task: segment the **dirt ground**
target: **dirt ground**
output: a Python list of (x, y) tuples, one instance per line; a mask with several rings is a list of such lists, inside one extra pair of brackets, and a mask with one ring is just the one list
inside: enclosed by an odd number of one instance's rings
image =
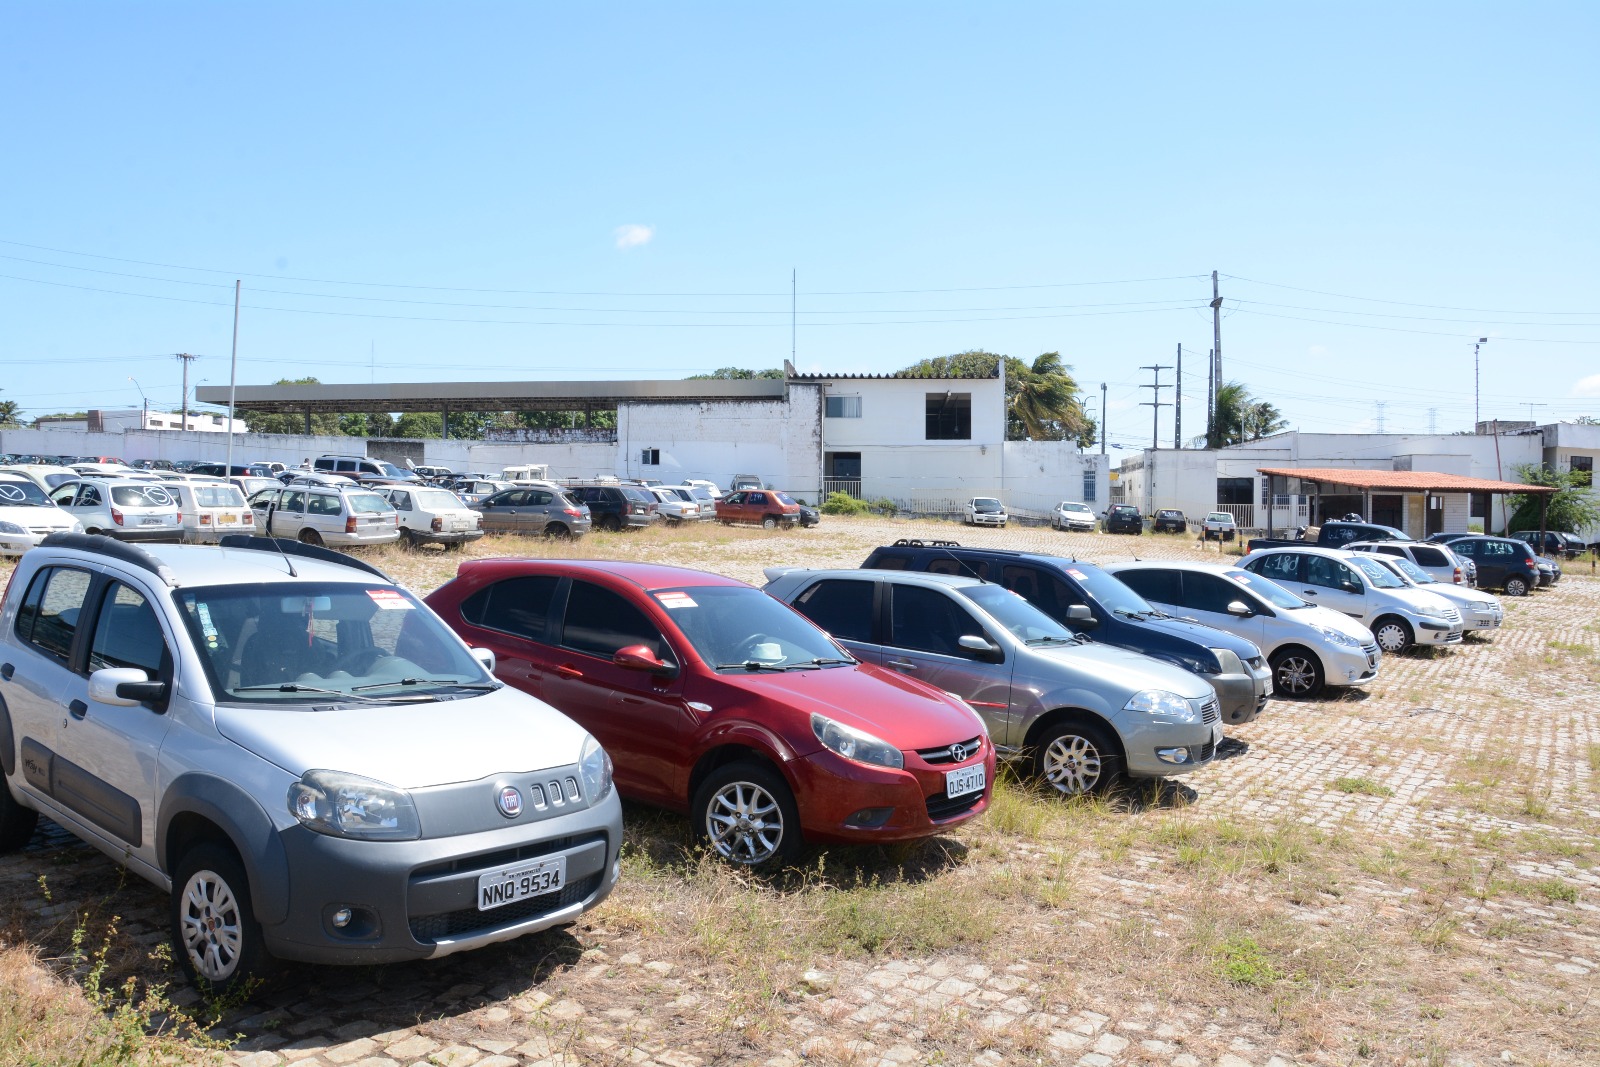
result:
[[(206, 1020), (225, 1052), (191, 1041), (179, 1055), (251, 1065), (509, 1067), (542, 1063), (736, 1064), (1226, 1064), (1600, 1064), (1600, 581), (1581, 563), (1555, 588), (1506, 602), (1506, 627), (1449, 651), (1390, 657), (1367, 690), (1320, 701), (1272, 701), (1259, 721), (1232, 729), (1218, 760), (1190, 776), (1067, 805), (1003, 775), (989, 815), (947, 836), (898, 850), (836, 848), (809, 852), (800, 871), (761, 879), (706, 860), (680, 817), (629, 805), (622, 879), (614, 896), (573, 927), (441, 961), (383, 968), (292, 968), (212, 1020), (166, 959), (166, 898), (48, 823), (24, 852), (0, 859), (0, 1001), (39, 1003), (88, 1029), (165, 983), (173, 1001), (131, 1013), (139, 1026), (160, 1026), (185, 1013)], [(857, 566), (872, 546), (910, 535), (1076, 555), (1095, 562), (1140, 558), (1219, 558), (1191, 538), (1065, 534), (1044, 529), (968, 530), (948, 523), (826, 518), (819, 529), (779, 532), (711, 527), (594, 535), (572, 546), (492, 537), (467, 555), (537, 554), (640, 559), (698, 567), (759, 584), (768, 565)], [(392, 549), (369, 556), (421, 594), (449, 578), (460, 555)], [(0, 1005), (0, 1059), (18, 1049)]]

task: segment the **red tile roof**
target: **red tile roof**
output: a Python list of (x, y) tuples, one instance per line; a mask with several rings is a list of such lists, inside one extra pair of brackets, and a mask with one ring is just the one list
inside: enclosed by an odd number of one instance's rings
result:
[(1257, 468), (1260, 473), (1370, 490), (1396, 490), (1422, 492), (1553, 493), (1555, 488), (1424, 471), (1392, 471), (1346, 468)]

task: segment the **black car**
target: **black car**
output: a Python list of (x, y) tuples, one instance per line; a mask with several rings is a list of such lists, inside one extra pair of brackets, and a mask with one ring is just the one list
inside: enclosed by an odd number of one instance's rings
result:
[(1471, 559), (1477, 567), (1477, 584), (1479, 588), (1498, 588), (1510, 596), (1522, 596), (1541, 585), (1539, 560), (1528, 543), (1519, 540), (1475, 534), (1460, 535), (1434, 535), (1428, 540), (1446, 544), (1455, 554)]
[(1585, 552), (1587, 547), (1580, 538), (1573, 534), (1550, 530), (1544, 531), (1542, 539), (1539, 530), (1520, 530), (1510, 532), (1509, 537), (1527, 542), (1545, 555), (1557, 558), (1573, 559)]
[(819, 510), (806, 504), (799, 504), (800, 510), (800, 514), (799, 525), (803, 528), (819, 525), (821, 514)]
[(592, 485), (570, 487), (565, 490), (568, 496), (575, 501), (588, 506), (595, 528), (614, 532), (627, 528), (649, 527), (658, 518), (659, 501), (646, 487), (630, 485)]
[(1104, 528), (1107, 533), (1130, 533), (1142, 536), (1144, 524), (1143, 516), (1136, 505), (1120, 504), (1111, 506), (1105, 513)]
[(1157, 511), (1152, 522), (1152, 531), (1156, 533), (1174, 533), (1181, 534), (1187, 531), (1187, 522), (1183, 511), (1172, 509), (1162, 509)]
[(1233, 725), (1255, 719), (1269, 698), (1271, 673), (1259, 648), (1252, 641), (1197, 623), (1175, 619), (1155, 609), (1129, 587), (1094, 564), (1046, 554), (994, 549), (964, 548), (954, 541), (903, 540), (873, 550), (862, 567), (963, 575), (1001, 584), (1073, 631), (1091, 636), (1093, 640), (1154, 657), (1203, 676), (1217, 692), (1224, 721)]

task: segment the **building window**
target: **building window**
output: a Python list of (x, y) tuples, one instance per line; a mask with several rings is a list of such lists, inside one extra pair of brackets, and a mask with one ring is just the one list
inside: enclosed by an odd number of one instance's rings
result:
[(654, 466), (660, 464), (660, 456), (659, 449), (650, 448), (648, 449), (643, 449), (641, 455), (641, 461), (642, 465)]
[(971, 393), (926, 393), (926, 440), (970, 440), (972, 436), (971, 425)]
[(861, 396), (827, 396), (825, 400), (825, 418), (861, 418)]
[(1252, 505), (1255, 488), (1255, 479), (1248, 477), (1238, 477), (1234, 478), (1217, 478), (1217, 505), (1222, 506), (1226, 505), (1247, 506)]
[(1578, 476), (1573, 479), (1575, 483), (1583, 485), (1592, 485), (1593, 463), (1593, 457), (1585, 455), (1575, 455), (1570, 458), (1569, 471)]
[(1096, 472), (1091, 469), (1083, 470), (1082, 490), (1082, 502), (1094, 502), (1096, 498)]

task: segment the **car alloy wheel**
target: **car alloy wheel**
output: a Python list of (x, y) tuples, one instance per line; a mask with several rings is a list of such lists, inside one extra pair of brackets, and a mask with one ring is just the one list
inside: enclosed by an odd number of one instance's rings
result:
[(1402, 652), (1412, 644), (1413, 636), (1409, 625), (1403, 620), (1395, 616), (1384, 616), (1374, 625), (1373, 634), (1381, 649), (1388, 654), (1397, 654)]
[(797, 855), (803, 843), (799, 830), (798, 812), (788, 788), (775, 772), (754, 763), (735, 763), (714, 771), (698, 789), (694, 809), (700, 822), (699, 831), (705, 834), (715, 852), (725, 860), (745, 866), (783, 865)]
[(1105, 790), (1117, 776), (1115, 748), (1100, 729), (1087, 725), (1065, 724), (1049, 730), (1038, 742), (1035, 753), (1035, 772), (1046, 784), (1061, 794), (1071, 796), (1086, 795)]
[(1527, 595), (1528, 587), (1526, 580), (1520, 577), (1514, 576), (1506, 579), (1504, 586), (1504, 591), (1507, 596), (1519, 597)]
[(1313, 655), (1299, 650), (1282, 652), (1273, 658), (1271, 664), (1275, 692), (1294, 697), (1308, 697), (1321, 690), (1323, 681), (1320, 663)]

